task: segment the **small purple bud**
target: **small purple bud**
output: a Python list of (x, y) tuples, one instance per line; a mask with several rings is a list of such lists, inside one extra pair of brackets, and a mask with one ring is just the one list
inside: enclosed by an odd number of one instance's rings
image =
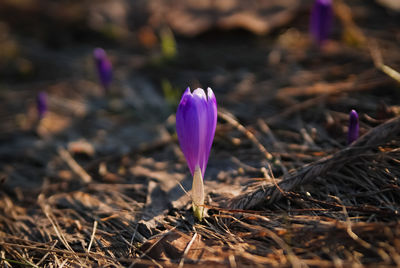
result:
[(39, 119), (42, 119), (47, 111), (47, 94), (44, 92), (42, 91), (38, 93), (36, 100), (38, 116), (39, 116)]
[(316, 43), (320, 46), (324, 41), (328, 39), (331, 30), (333, 17), (332, 2), (331, 0), (315, 0), (311, 13), (310, 22), (310, 32), (314, 39)]
[(358, 138), (359, 134), (359, 118), (357, 113), (355, 110), (351, 110), (350, 115), (349, 121), (348, 138), (348, 144), (350, 144), (356, 140)]
[(210, 152), (215, 133), (217, 120), (217, 104), (215, 96), (213, 92), (209, 87), (207, 90), (207, 96), (203, 89), (199, 88), (192, 93), (188, 87), (182, 97), (176, 113), (176, 128), (181, 149), (183, 152), (192, 175), (194, 175), (196, 169), (200, 169), (203, 178), (204, 175)]
[(112, 65), (107, 56), (106, 52), (101, 48), (96, 48), (93, 53), (100, 82), (106, 91), (109, 87), (111, 83), (112, 79)]

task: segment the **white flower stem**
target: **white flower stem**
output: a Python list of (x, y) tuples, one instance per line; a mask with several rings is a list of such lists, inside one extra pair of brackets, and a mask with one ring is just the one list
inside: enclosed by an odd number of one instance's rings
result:
[(201, 222), (204, 215), (204, 188), (202, 174), (201, 169), (197, 166), (195, 170), (193, 178), (192, 191), (192, 203), (194, 215), (200, 220)]

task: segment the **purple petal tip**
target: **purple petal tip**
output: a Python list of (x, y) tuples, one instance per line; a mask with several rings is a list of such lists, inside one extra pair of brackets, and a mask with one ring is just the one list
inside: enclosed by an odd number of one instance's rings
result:
[(93, 52), (93, 55), (95, 59), (99, 60), (105, 57), (106, 57), (106, 51), (105, 53), (104, 49), (100, 48), (95, 48)]

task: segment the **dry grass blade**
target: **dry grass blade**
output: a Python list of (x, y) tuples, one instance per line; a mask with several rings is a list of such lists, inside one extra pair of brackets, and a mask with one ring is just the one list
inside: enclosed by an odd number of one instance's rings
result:
[(376, 68), (377, 68), (390, 77), (400, 83), (400, 73), (386, 64), (384, 64), (382, 55), (380, 50), (376, 42), (372, 41), (369, 46), (370, 52)]
[(46, 216), (47, 218), (50, 222), (59, 239), (66, 248), (71, 252), (72, 252), (72, 256), (79, 262), (82, 267), (84, 266), (83, 262), (78, 256), (72, 248), (69, 243), (67, 239), (64, 235), (57, 221), (51, 211), (50, 205), (46, 204), (46, 203), (43, 195), (39, 195), (39, 204), (41, 205), (43, 212)]
[(92, 246), (96, 231), (98, 223), (97, 221), (94, 221), (92, 234), (91, 237), (90, 242), (87, 249), (87, 252), (90, 253), (90, 250)]
[(187, 255), (193, 243), (197, 237), (197, 233), (195, 233), (190, 241), (187, 246), (185, 250), (181, 260), (179, 264), (178, 268), (182, 268), (184, 266), (184, 262), (185, 258)]
[(60, 156), (70, 167), (76, 174), (80, 176), (84, 183), (90, 183), (92, 180), (91, 176), (74, 160), (69, 152), (63, 148), (59, 147), (58, 152)]
[[(47, 252), (38, 263), (35, 264), (38, 266), (47, 258), (50, 253), (51, 252)], [(58, 242), (57, 239), (50, 248), (52, 251)]]
[[(295, 254), (289, 245), (277, 235), (272, 231), (266, 228), (260, 228), (260, 227), (256, 229), (262, 230), (262, 232), (266, 232), (275, 242), (277, 244), (283, 249), (287, 252), (287, 258), (293, 268), (298, 268), (303, 267), (305, 266)], [(255, 227), (236, 219), (233, 219), (238, 222), (242, 225), (246, 226), (250, 229), (256, 228)]]

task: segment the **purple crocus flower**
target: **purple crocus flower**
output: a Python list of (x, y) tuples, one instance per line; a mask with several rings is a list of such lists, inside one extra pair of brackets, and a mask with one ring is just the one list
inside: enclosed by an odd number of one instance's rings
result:
[(358, 138), (359, 134), (359, 118), (357, 113), (355, 110), (351, 110), (349, 120), (348, 139), (348, 144), (350, 144), (356, 140)]
[(37, 110), (39, 119), (42, 119), (47, 111), (47, 94), (44, 92), (42, 91), (38, 93), (36, 100)]
[(112, 80), (112, 65), (107, 56), (106, 52), (101, 48), (96, 48), (93, 53), (99, 78), (101, 83), (105, 90), (107, 90)]
[(179, 142), (188, 164), (190, 170), (193, 175), (197, 166), (201, 171), (203, 177), (204, 175), (216, 129), (217, 115), (217, 105), (215, 96), (213, 92), (209, 87), (207, 90), (207, 97), (203, 89), (199, 88), (192, 93), (190, 92), (190, 88), (187, 88), (182, 97), (176, 115), (176, 125)]
[(192, 195), (193, 205), (193, 210), (196, 217), (201, 221), (204, 213), (204, 192), (203, 179), (209, 156), (216, 129), (217, 117), (217, 104), (215, 96), (212, 90), (208, 87), (206, 95), (203, 89), (199, 88), (195, 90), (191, 93), (190, 88), (187, 88), (182, 97), (176, 113), (176, 126), (179, 143), (187, 162), (189, 168), (193, 177)]
[(328, 38), (331, 30), (333, 17), (332, 4), (332, 0), (315, 0), (311, 13), (310, 24), (310, 32), (314, 39), (317, 44), (320, 45)]

